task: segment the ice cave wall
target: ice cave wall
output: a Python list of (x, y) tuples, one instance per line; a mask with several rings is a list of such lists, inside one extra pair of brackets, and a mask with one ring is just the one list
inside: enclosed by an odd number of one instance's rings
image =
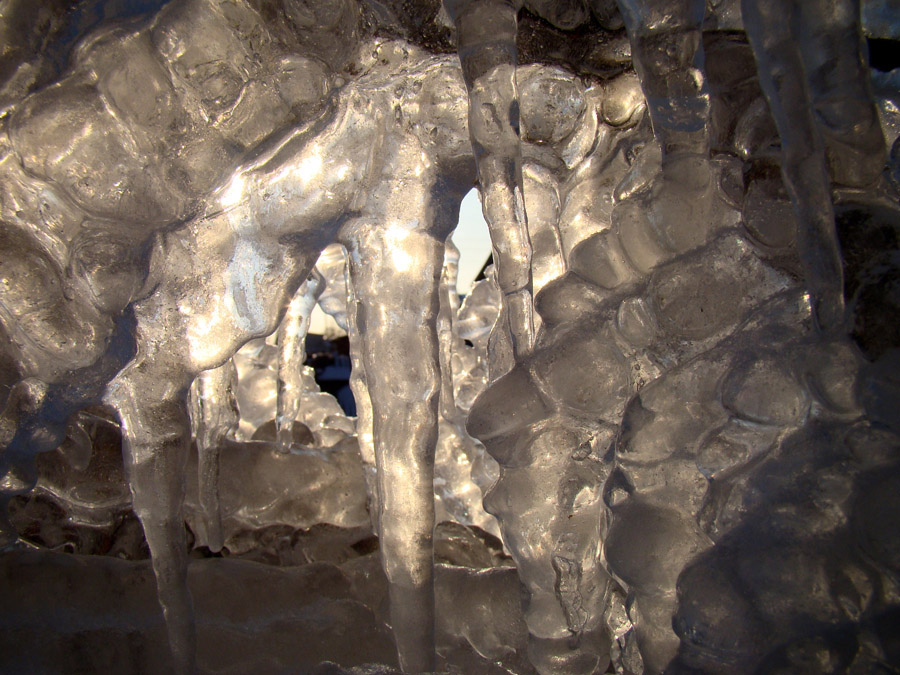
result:
[[(863, 71), (853, 3), (743, 3), (748, 42), (737, 3), (613, 2), (447, 3), (81, 2), (8, 2), (2, 9), (1, 157), (4, 503), (11, 515), (3, 569), (11, 637), (2, 651), (10, 670), (168, 670), (167, 638), (179, 669), (218, 672), (341, 671), (324, 661), (471, 672), (878, 672), (896, 668), (898, 463), (896, 429), (897, 71)], [(358, 419), (348, 419), (302, 368), (305, 324), (316, 302), (335, 315), (351, 337)], [(459, 306), (447, 234), (478, 171), (498, 265)], [(897, 11), (875, 1), (862, 7), (870, 37), (897, 39)], [(154, 569), (100, 558), (59, 558), (50, 548), (142, 558), (149, 543)], [(187, 564), (189, 551), (280, 565), (280, 571), (216, 557)], [(110, 588), (128, 598), (126, 608), (97, 608)], [(127, 649), (105, 644), (125, 634)]]

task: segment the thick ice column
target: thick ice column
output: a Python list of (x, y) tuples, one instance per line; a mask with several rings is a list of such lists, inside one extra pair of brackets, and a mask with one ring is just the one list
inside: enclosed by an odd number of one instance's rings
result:
[(301, 371), (306, 357), (305, 341), (309, 328), (311, 314), (324, 287), (324, 279), (318, 271), (314, 270), (295, 295), (288, 307), (277, 334), (277, 341), (279, 352), (277, 383), (276, 441), (280, 452), (289, 452), (293, 439), (293, 424), (300, 410), (303, 387)]
[(834, 219), (825, 147), (815, 116), (822, 117), (830, 136), (836, 135), (859, 154), (846, 165), (837, 165), (837, 177), (852, 184), (863, 184), (874, 179), (884, 166), (884, 147), (880, 129), (873, 121), (874, 112), (866, 83), (868, 79), (860, 54), (859, 4), (850, 0), (833, 3), (777, 3), (743, 0), (742, 7), (744, 21), (757, 63), (762, 87), (777, 125), (782, 145), (782, 175), (798, 217), (797, 245), (809, 290), (813, 296), (818, 322), (825, 330), (840, 327), (844, 318), (843, 270)]
[[(434, 525), (433, 466), (437, 438), (440, 379), (437, 327), (438, 295), (444, 243), (427, 234), (407, 230), (401, 225), (381, 224), (377, 227), (361, 228), (348, 245), (352, 283), (358, 302), (356, 306), (356, 326), (362, 342), (366, 383), (373, 408), (373, 430), (377, 468), (378, 520), (383, 565), (389, 582), (391, 621), (403, 670), (409, 673), (434, 671), (433, 529)], [(396, 312), (392, 306), (399, 297), (405, 306), (417, 308), (415, 312)]]
[(886, 149), (877, 108), (874, 101), (861, 26), (860, 0), (806, 0), (798, 4), (802, 28), (798, 32), (798, 43), (806, 70), (816, 118), (822, 130), (831, 176), (835, 184), (856, 187), (866, 187), (875, 181), (882, 173), (886, 159)]
[(528, 233), (523, 193), (522, 163), (519, 142), (519, 106), (515, 75), (517, 59), (516, 43), (517, 13), (522, 3), (515, 0), (445, 0), (445, 6), (457, 27), (458, 51), (469, 95), (469, 128), (476, 159), (484, 213), (490, 229), (498, 280), (503, 296), (502, 314), (506, 324), (497, 322), (499, 327), (511, 336), (513, 361), (531, 350), (534, 338), (531, 265), (531, 246)]
[(694, 245), (704, 238), (713, 195), (710, 166), (710, 98), (703, 67), (704, 59), (701, 28), (705, 7), (705, 0), (618, 0), (631, 43), (634, 68), (639, 76), (656, 137), (662, 151), (661, 172), (651, 187), (650, 199), (646, 209), (650, 224), (664, 240), (672, 241), (670, 248), (679, 248), (680, 242), (687, 241)]
[(187, 381), (177, 386), (184, 378), (177, 369), (167, 368), (161, 354), (147, 354), (147, 359), (132, 364), (122, 372), (110, 386), (106, 400), (118, 410), (123, 433), (123, 452), (127, 477), (132, 493), (134, 511), (142, 524), (151, 555), (159, 603), (163, 611), (173, 660), (173, 673), (188, 675), (194, 672), (196, 656), (196, 628), (191, 597), (187, 584), (188, 555), (184, 521), (185, 475), (190, 439), (190, 424), (187, 412)]
[(704, 0), (618, 0), (631, 44), (633, 62), (647, 100), (655, 134), (662, 148), (664, 171), (672, 179), (677, 178), (674, 163), (684, 155), (693, 155), (705, 158), (709, 151), (709, 134), (708, 127), (710, 104), (708, 89), (703, 71), (703, 53), (701, 27), (705, 9)]
[(218, 480), (219, 474), (219, 455), (224, 440), (233, 435), (239, 424), (239, 415), (235, 398), (237, 375), (234, 361), (230, 359), (221, 366), (203, 372), (195, 379), (191, 392), (191, 419), (198, 452), (198, 495), (206, 529), (207, 545), (212, 552), (219, 552), (224, 545), (219, 498)]

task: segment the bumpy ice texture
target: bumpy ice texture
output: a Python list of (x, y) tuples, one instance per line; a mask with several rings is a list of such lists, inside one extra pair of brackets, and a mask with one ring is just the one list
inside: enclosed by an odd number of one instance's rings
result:
[[(474, 653), (518, 672), (673, 671), (867, 671), (895, 660), (889, 626), (896, 613), (896, 362), (889, 297), (897, 238), (896, 184), (884, 176), (885, 142), (896, 137), (896, 104), (875, 105), (860, 47), (859, 7), (852, 2), (741, 3), (746, 36), (703, 34), (704, 2), (680, 1), (558, 2), (446, 2), (445, 17), (423, 2), (416, 16), (393, 4), (175, 1), (149, 16), (105, 24), (80, 41), (62, 77), (27, 31), (9, 42), (0, 101), (0, 170), (3, 506), (36, 485), (35, 455), (56, 448), (75, 467), (90, 467), (104, 429), (120, 426), (133, 507), (143, 526), (176, 670), (191, 672), (197, 651), (183, 521), (209, 550), (238, 550), (245, 528), (323, 523), (378, 531), (399, 665), (406, 673), (434, 670), (436, 654)], [(490, 531), (495, 522), (472, 506), (474, 483), (483, 489), (526, 592), (525, 615), (503, 633), (478, 613), (516, 605), (507, 572), (461, 575), (433, 567), (435, 491), (439, 512)], [(351, 335), (354, 389), (360, 413), (355, 429), (303, 370), (302, 338), (315, 302), (330, 306)], [(450, 234), (462, 197), (477, 177), (494, 246), (494, 270), (457, 309)], [(86, 522), (107, 522), (127, 501), (123, 493), (91, 494), (45, 470), (38, 485)], [(577, 58), (558, 45), (549, 49), (566, 65), (517, 65), (519, 54), (570, 30), (578, 45), (589, 25), (599, 50)], [(602, 82), (575, 77), (623, 67), (599, 46), (601, 32), (625, 28), (635, 69)], [(47, 7), (45, 42), (64, 34), (65, 15)], [(484, 590), (485, 601), (440, 601), (468, 583)], [(736, 8), (720, 2), (713, 20), (733, 27)], [(312, 487), (309, 501), (291, 501), (292, 482)], [(33, 10), (12, 1), (7, 14), (20, 20)], [(453, 26), (459, 57), (428, 53), (448, 50)]]

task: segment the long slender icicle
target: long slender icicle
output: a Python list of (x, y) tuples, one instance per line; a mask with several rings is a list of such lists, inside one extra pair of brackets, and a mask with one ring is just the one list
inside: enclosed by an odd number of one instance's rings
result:
[(303, 388), (301, 372), (306, 355), (305, 348), (305, 340), (309, 330), (311, 313), (324, 287), (324, 277), (314, 269), (309, 278), (301, 287), (288, 306), (286, 314), (278, 330), (277, 341), (279, 352), (277, 387), (276, 438), (279, 451), (285, 453), (289, 451), (293, 440), (293, 424), (300, 410)]
[[(364, 356), (362, 348), (362, 339), (359, 333), (357, 321), (358, 301), (352, 285), (347, 278), (347, 329), (350, 343), (351, 373), (349, 382), (356, 406), (357, 414), (356, 430), (366, 483), (368, 507), (374, 531), (379, 532), (379, 516), (380, 510), (378, 498), (375, 450), (374, 442), (372, 402), (369, 393), (364, 365)], [(345, 267), (345, 278), (349, 277), (349, 268)]]
[(484, 214), (490, 230), (498, 281), (503, 297), (499, 328), (511, 338), (511, 352), (499, 375), (532, 349), (534, 338), (531, 263), (531, 249), (524, 203), (521, 153), (519, 131), (519, 102), (515, 76), (517, 60), (517, 15), (522, 3), (515, 0), (445, 0), (445, 7), (457, 26), (458, 52), (469, 96), (469, 129), (476, 161)]
[(454, 349), (454, 341), (458, 339), (453, 330), (453, 322), (459, 308), (459, 297), (456, 291), (460, 251), (449, 238), (445, 245), (445, 256), (441, 276), (440, 308), (437, 319), (437, 323), (440, 352), (441, 380), (440, 405), (441, 416), (448, 422), (455, 423), (459, 417), (455, 402), (452, 371), (452, 356)]
[(233, 434), (240, 421), (234, 394), (237, 384), (237, 375), (234, 362), (229, 359), (220, 367), (202, 372), (196, 379), (191, 389), (191, 418), (198, 451), (198, 494), (207, 534), (208, 547), (214, 552), (220, 551), (224, 545), (224, 538), (219, 501), (218, 479), (219, 475), (219, 454), (224, 440)]

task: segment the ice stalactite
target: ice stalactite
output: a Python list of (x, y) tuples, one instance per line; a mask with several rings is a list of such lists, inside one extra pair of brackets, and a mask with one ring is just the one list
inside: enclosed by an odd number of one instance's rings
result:
[(444, 5), (457, 27), (457, 48), (468, 91), (469, 107), (469, 130), (475, 155), (484, 213), (491, 235), (497, 278), (503, 297), (495, 349), (509, 351), (507, 356), (496, 355), (504, 371), (509, 369), (518, 358), (529, 353), (534, 341), (531, 251), (524, 200), (519, 125), (520, 112), (516, 82), (517, 46), (517, 14), (522, 2), (502, 0), (445, 0)]
[[(377, 471), (378, 523), (383, 565), (389, 581), (392, 625), (397, 639), (401, 665), (406, 672), (425, 672), (434, 669), (434, 616), (432, 531), (434, 527), (433, 460), (437, 435), (438, 394), (440, 383), (436, 324), (438, 283), (444, 245), (426, 234), (412, 233), (390, 226), (376, 233), (363, 231), (348, 246), (352, 284), (358, 301), (355, 321), (363, 341), (363, 359), (367, 390), (372, 401), (374, 446)], [(381, 290), (388, 282), (395, 291), (402, 284), (405, 298), (424, 308), (426, 314), (415, 317), (416, 326), (401, 326), (384, 318), (389, 300)], [(400, 238), (403, 252), (413, 252), (418, 265), (390, 271), (375, 262), (374, 251), (398, 246)], [(404, 369), (406, 376), (399, 380), (385, 365), (389, 363)], [(418, 240), (419, 250), (412, 249), (413, 240)]]
[(108, 389), (106, 400), (118, 412), (122, 428), (126, 475), (132, 494), (133, 509), (141, 522), (152, 557), (158, 600), (164, 614), (174, 673), (187, 675), (195, 670), (196, 654), (196, 631), (192, 601), (187, 584), (188, 553), (184, 522), (185, 475), (190, 444), (190, 421), (187, 414), (188, 381), (177, 387), (178, 378), (152, 371), (147, 376), (138, 365), (134, 370), (120, 373), (117, 381)]
[[(440, 385), (439, 339), (437, 325), (445, 241), (456, 224), (460, 204), (472, 177), (467, 150), (455, 134), (452, 149), (461, 154), (445, 163), (432, 161), (416, 139), (395, 137), (386, 140), (387, 149), (404, 167), (372, 192), (373, 213), (353, 221), (340, 237), (349, 252), (349, 267), (356, 312), (352, 322), (360, 339), (365, 386), (372, 405), (373, 435), (377, 472), (378, 524), (384, 568), (390, 584), (391, 619), (404, 672), (430, 671), (434, 666), (433, 533), (434, 524), (433, 465), (437, 439)], [(465, 128), (464, 115), (454, 103), (463, 86), (454, 73), (433, 70), (435, 77), (421, 88), (420, 105), (439, 115), (447, 126), (442, 131), (456, 134)], [(397, 311), (394, 306), (399, 298), (402, 306), (416, 307), (415, 312)], [(441, 188), (432, 188), (436, 176), (442, 176)]]
[(477, 488), (473, 491), (475, 495), (464, 490), (450, 489), (451, 485), (465, 484), (465, 473), (471, 474), (471, 452), (467, 452), (471, 440), (465, 432), (464, 425), (455, 402), (452, 356), (457, 349), (458, 338), (452, 328), (459, 308), (459, 298), (456, 291), (460, 252), (449, 238), (445, 245), (443, 264), (441, 272), (439, 306), (436, 325), (438, 337), (440, 374), (441, 379), (439, 398), (438, 438), (436, 443), (434, 489), (436, 500), (436, 521), (451, 520), (468, 524), (478, 518), (480, 509), (466, 507), (474, 499), (480, 502), (481, 494)]
[[(424, 130), (434, 129), (431, 137), (392, 135), (384, 140), (384, 151), (393, 159), (397, 170), (369, 192), (370, 213), (351, 220), (339, 237), (347, 249), (355, 315), (351, 323), (359, 336), (366, 389), (372, 405), (372, 429), (377, 473), (378, 529), (384, 569), (388, 579), (392, 622), (402, 668), (409, 673), (434, 669), (433, 531), (434, 527), (433, 471), (438, 429), (440, 382), (440, 352), (437, 326), (445, 242), (458, 220), (459, 205), (472, 180), (471, 154), (465, 134), (465, 111), (457, 104), (465, 86), (444, 60), (421, 64), (426, 76), (415, 90)], [(413, 56), (399, 45), (384, 48), (384, 59), (405, 59)]]
[(706, 7), (704, 2), (697, 0), (674, 0), (666, 2), (651, 0), (621, 0), (619, 4), (631, 44), (634, 67), (642, 86), (655, 133), (663, 155), (663, 171), (667, 180), (677, 179), (678, 162), (683, 157), (693, 157), (695, 162), (709, 158), (709, 90), (705, 74), (701, 27)]
[(350, 344), (351, 368), (350, 384), (357, 410), (356, 432), (365, 473), (368, 499), (374, 531), (379, 531), (378, 519), (380, 512), (378, 491), (374, 436), (374, 423), (372, 402), (367, 384), (362, 349), (362, 343), (356, 318), (358, 310), (358, 300), (349, 279), (349, 266), (345, 264), (346, 254), (342, 247), (340, 253), (340, 272), (343, 292), (344, 306), (343, 311)]
[(466, 347), (458, 333), (457, 324), (460, 304), (457, 288), (459, 249), (448, 239), (441, 275), (440, 304), (437, 323), (439, 335), (441, 379), (439, 429), (435, 461), (434, 493), (437, 501), (436, 512), (438, 522), (445, 520), (476, 526), (496, 536), (501, 535), (496, 520), (484, 511), (481, 474), (485, 463), (490, 461), (481, 445), (465, 431), (466, 411), (462, 410), (457, 402), (456, 387), (460, 354)]
[(303, 390), (302, 371), (306, 357), (305, 342), (309, 327), (310, 317), (324, 286), (324, 279), (318, 271), (314, 270), (309, 279), (306, 280), (290, 303), (277, 333), (277, 342), (279, 351), (276, 402), (276, 442), (280, 452), (288, 452), (294, 440), (294, 423), (300, 411)]
[(237, 372), (233, 361), (229, 359), (220, 367), (200, 373), (192, 385), (190, 396), (190, 409), (193, 435), (196, 443), (198, 458), (198, 495), (206, 532), (207, 545), (212, 552), (219, 552), (225, 544), (222, 528), (222, 516), (219, 503), (219, 455), (226, 441), (232, 439), (238, 427), (239, 417), (234, 391), (237, 385)]
[(713, 175), (710, 165), (710, 94), (705, 70), (701, 27), (706, 7), (704, 0), (675, 0), (669, 3), (650, 0), (620, 0), (619, 4), (631, 44), (634, 69), (639, 77), (661, 156), (659, 174), (653, 177), (649, 192), (636, 199), (636, 217), (645, 218), (652, 237), (673, 253), (681, 253), (704, 241), (707, 221), (712, 217)]
[[(439, 432), (435, 462), (435, 497), (438, 501), (438, 522), (442, 519), (476, 525), (492, 534), (500, 535), (495, 520), (482, 510), (480, 489), (490, 484), (490, 479), (480, 473), (482, 464), (491, 460), (484, 458), (484, 449), (465, 432), (464, 423), (467, 410), (459, 407), (455, 391), (463, 367), (459, 359), (470, 356), (457, 330), (459, 299), (456, 290), (456, 271), (459, 253), (448, 239), (441, 275), (438, 333), (440, 346), (441, 382)], [(357, 331), (354, 319), (358, 310), (358, 302), (352, 283), (345, 283), (346, 256), (342, 246), (334, 245), (325, 250), (317, 263), (317, 269), (325, 279), (325, 290), (318, 300), (324, 311), (334, 317), (337, 323), (348, 330), (352, 363), (351, 382), (357, 407), (356, 433), (369, 490), (368, 498), (374, 527), (377, 531), (378, 498), (377, 494), (372, 409), (361, 352), (362, 338)], [(495, 315), (484, 319), (482, 329), (488, 331), (494, 322)], [(471, 383), (480, 390), (483, 384)]]
[(445, 250), (440, 283), (440, 308), (438, 313), (437, 326), (440, 348), (440, 360), (442, 377), (440, 394), (441, 400), (440, 408), (442, 417), (449, 422), (456, 417), (456, 406), (453, 388), (452, 365), (452, 357), (458, 340), (453, 325), (459, 309), (459, 297), (456, 291), (460, 251), (450, 239), (445, 243)]
[(836, 184), (867, 188), (881, 175), (887, 154), (872, 94), (861, 41), (859, 1), (845, 0), (839, 2), (788, 3), (783, 9), (764, 2), (742, 1), (743, 20), (758, 64), (761, 84), (777, 126), (782, 145), (782, 174), (797, 214), (797, 244), (809, 289), (816, 306), (817, 319), (824, 330), (844, 329), (843, 269), (830, 188), (829, 168)]

